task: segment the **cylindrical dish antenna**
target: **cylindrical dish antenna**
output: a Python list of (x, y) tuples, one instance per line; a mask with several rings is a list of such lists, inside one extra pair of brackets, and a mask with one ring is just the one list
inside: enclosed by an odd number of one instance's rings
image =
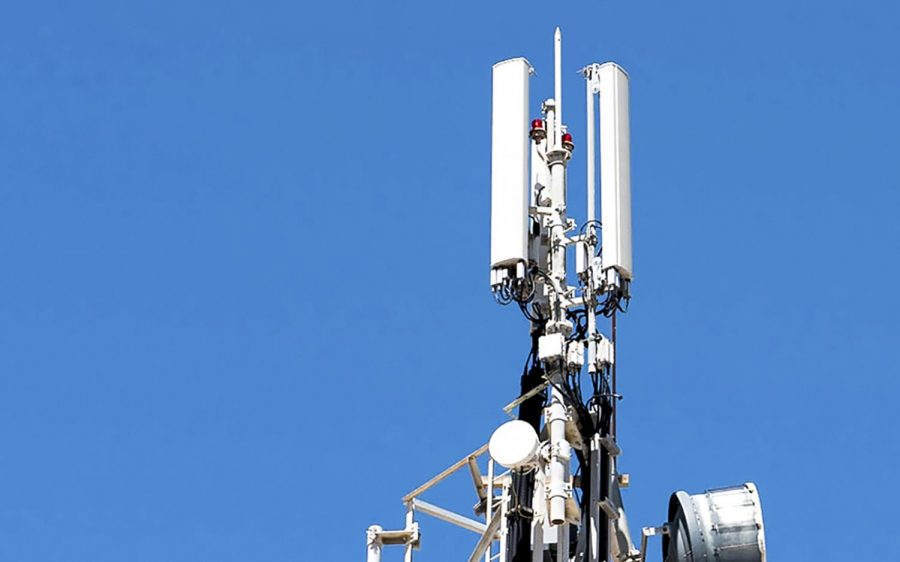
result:
[(741, 486), (710, 490), (702, 494), (690, 495), (680, 490), (670, 497), (668, 533), (663, 539), (663, 558), (665, 562), (767, 562), (761, 504), (755, 484), (747, 483)]

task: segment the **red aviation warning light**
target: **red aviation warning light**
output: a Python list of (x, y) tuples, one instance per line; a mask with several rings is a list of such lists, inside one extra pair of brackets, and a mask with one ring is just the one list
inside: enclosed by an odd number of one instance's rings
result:
[(531, 129), (529, 135), (535, 142), (539, 142), (545, 139), (547, 135), (544, 120), (542, 119), (534, 119), (531, 123)]

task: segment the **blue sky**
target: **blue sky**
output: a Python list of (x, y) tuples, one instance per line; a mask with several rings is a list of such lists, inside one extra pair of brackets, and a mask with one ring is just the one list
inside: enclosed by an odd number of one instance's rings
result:
[[(487, 439), (516, 390), (528, 344), (524, 319), (492, 303), (488, 289), (490, 66), (499, 59), (524, 55), (536, 66), (532, 101), (551, 95), (552, 27), (564, 30), (566, 114), (577, 143), (584, 135), (582, 65), (616, 59), (631, 75), (635, 297), (620, 334), (622, 468), (633, 477), (625, 497), (634, 529), (662, 522), (669, 493), (754, 480), (762, 492), (771, 559), (828, 561), (900, 557), (890, 522), (895, 518), (899, 379), (897, 369), (900, 183), (900, 40), (896, 2), (570, 2), (548, 15), (546, 2), (325, 2), (17, 3), (0, 10), (0, 559), (18, 561), (362, 560), (367, 525), (401, 526), (400, 496)], [(474, 538), (426, 521), (422, 561), (454, 561), (467, 555)], [(569, 181), (577, 218), (584, 179), (584, 157), (576, 150)], [(464, 481), (433, 499), (464, 508), (474, 502)]]

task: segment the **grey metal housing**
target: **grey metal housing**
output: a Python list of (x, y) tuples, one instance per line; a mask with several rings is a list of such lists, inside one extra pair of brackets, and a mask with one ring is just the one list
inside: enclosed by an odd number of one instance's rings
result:
[(701, 494), (690, 495), (683, 491), (675, 492), (669, 501), (668, 531), (663, 540), (663, 558), (665, 562), (766, 562), (766, 554), (761, 505), (758, 492), (754, 484), (748, 483), (740, 486), (709, 490)]

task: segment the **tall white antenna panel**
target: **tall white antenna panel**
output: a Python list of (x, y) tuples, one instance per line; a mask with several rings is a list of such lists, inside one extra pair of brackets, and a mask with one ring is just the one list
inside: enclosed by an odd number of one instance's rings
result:
[(630, 166), (629, 93), (628, 76), (622, 68), (614, 63), (606, 63), (598, 67), (600, 91), (600, 141), (602, 249), (603, 269), (614, 268), (621, 280), (630, 281), (632, 277), (631, 189)]
[(495, 64), (493, 68), (492, 135), (492, 160), (491, 251), (492, 285), (498, 284), (506, 274), (508, 268), (521, 270), (513, 276), (524, 276), (524, 265), (527, 261), (528, 251), (528, 193), (529, 173), (528, 169), (529, 143), (529, 78), (532, 68), (525, 58), (514, 58)]

